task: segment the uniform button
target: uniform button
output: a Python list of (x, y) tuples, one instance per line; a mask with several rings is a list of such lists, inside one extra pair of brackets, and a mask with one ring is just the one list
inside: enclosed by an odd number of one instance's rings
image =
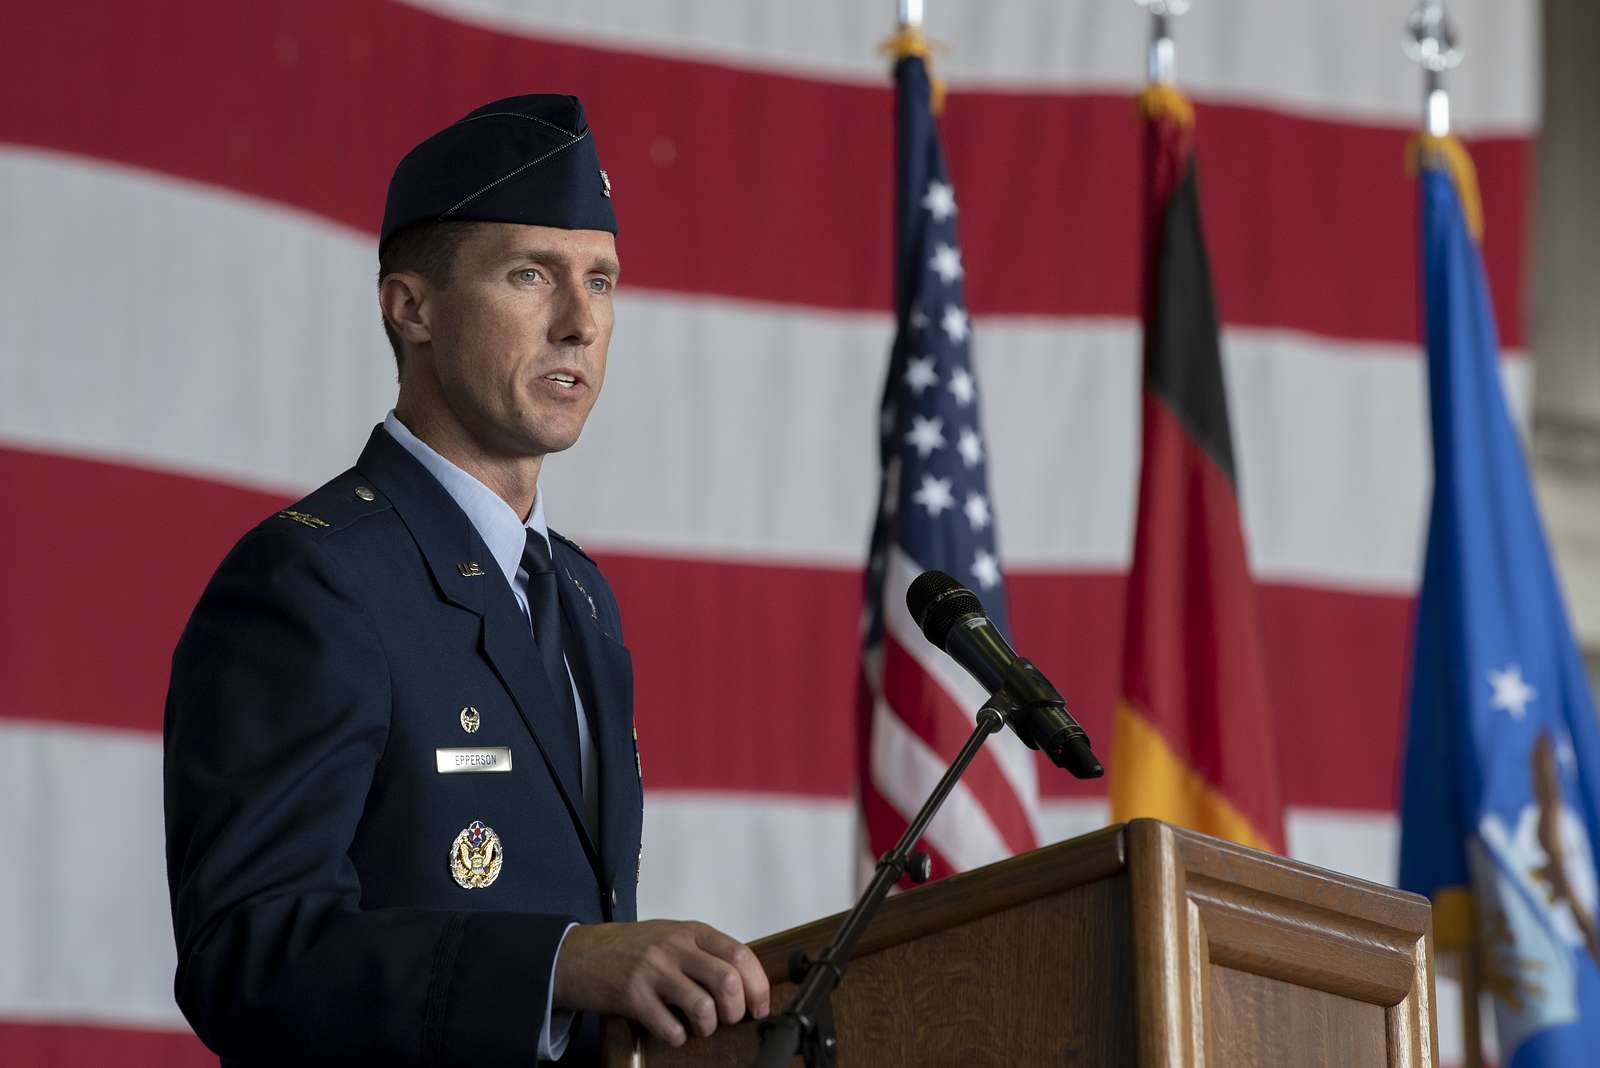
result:
[(373, 490), (363, 485), (355, 487), (354, 492), (356, 497), (367, 502), (371, 502), (375, 500), (375, 494)]

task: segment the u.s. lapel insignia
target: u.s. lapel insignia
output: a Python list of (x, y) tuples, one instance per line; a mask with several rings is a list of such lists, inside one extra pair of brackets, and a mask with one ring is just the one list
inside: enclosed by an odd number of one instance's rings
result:
[(461, 709), (459, 716), (461, 727), (467, 733), (475, 733), (479, 728), (482, 717), (476, 707), (467, 706)]
[(598, 619), (597, 608), (595, 601), (580, 581), (567, 569), (568, 578), (573, 584), (586, 599), (591, 610), (591, 617), (596, 620)]
[(458, 572), (464, 577), (482, 577), (485, 573), (479, 563), (475, 561), (468, 561), (457, 564)]
[(486, 888), (496, 880), (502, 868), (503, 858), (501, 843), (495, 832), (476, 819), (458, 834), (450, 850), (450, 867), (452, 876), (458, 885), (466, 889)]

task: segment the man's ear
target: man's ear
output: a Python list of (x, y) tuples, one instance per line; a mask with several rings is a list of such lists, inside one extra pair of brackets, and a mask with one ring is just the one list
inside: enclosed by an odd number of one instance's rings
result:
[(428, 299), (430, 291), (425, 280), (413, 273), (396, 271), (384, 277), (379, 288), (380, 309), (391, 327), (400, 338), (414, 346), (419, 346), (431, 342)]

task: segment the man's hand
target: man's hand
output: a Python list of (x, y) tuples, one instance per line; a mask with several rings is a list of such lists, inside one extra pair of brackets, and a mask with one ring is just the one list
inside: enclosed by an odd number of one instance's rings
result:
[(747, 1010), (756, 1018), (764, 1018), (771, 1008), (768, 978), (750, 948), (701, 922), (655, 920), (642, 922), (580, 925), (570, 930), (557, 958), (553, 999), (556, 1007), (626, 1017), (643, 1025), (658, 1038), (676, 1047), (688, 1039), (675, 1007), (698, 1037), (712, 1035), (719, 1021), (730, 1025), (744, 1018)]

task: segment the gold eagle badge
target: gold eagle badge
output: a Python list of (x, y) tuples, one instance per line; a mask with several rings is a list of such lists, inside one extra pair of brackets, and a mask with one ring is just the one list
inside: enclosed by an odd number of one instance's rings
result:
[(494, 830), (475, 820), (458, 834), (450, 850), (450, 865), (451, 873), (457, 884), (465, 889), (487, 888), (496, 880), (502, 868), (503, 854), (500, 840)]

